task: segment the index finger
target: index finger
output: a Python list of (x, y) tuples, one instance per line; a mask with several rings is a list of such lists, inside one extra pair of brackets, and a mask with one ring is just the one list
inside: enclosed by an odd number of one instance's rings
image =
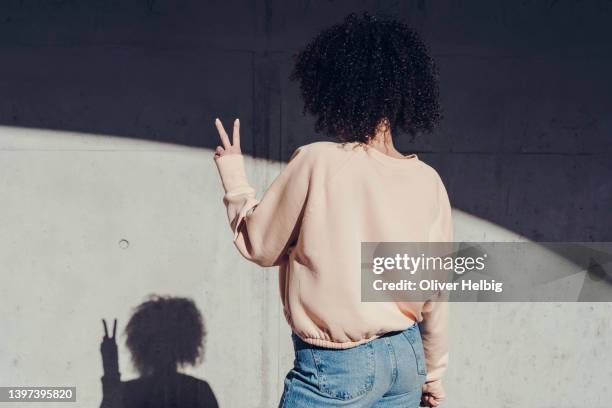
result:
[(228, 134), (226, 132), (221, 122), (217, 117), (215, 120), (215, 124), (220, 136), (221, 140), (225, 149), (229, 148), (231, 145)]
[(116, 336), (116, 331), (117, 323), (117, 319), (115, 318), (114, 320), (112, 336), (114, 339)]

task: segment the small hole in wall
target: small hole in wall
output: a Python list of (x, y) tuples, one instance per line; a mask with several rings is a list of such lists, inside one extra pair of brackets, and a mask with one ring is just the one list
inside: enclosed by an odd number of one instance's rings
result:
[(129, 241), (125, 239), (121, 239), (119, 242), (119, 246), (121, 249), (125, 249), (129, 248)]

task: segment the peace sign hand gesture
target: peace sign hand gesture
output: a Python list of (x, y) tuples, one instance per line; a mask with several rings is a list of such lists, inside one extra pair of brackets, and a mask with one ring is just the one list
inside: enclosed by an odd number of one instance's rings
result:
[(115, 341), (116, 333), (117, 319), (114, 319), (114, 322), (112, 332), (112, 336), (109, 336), (106, 320), (102, 319), (104, 330), (104, 336), (100, 348), (103, 363), (104, 375), (110, 377), (119, 375), (118, 358), (118, 352), (116, 340)]
[(235, 119), (233, 129), (232, 141), (231, 141), (222, 124), (218, 117), (215, 121), (216, 127), (219, 133), (220, 138), (223, 146), (218, 146), (215, 151), (215, 159), (226, 155), (233, 154), (241, 154), (240, 141), (240, 123), (239, 119)]

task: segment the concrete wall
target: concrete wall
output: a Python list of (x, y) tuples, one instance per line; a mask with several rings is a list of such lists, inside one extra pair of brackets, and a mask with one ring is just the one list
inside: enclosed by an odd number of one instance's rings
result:
[[(101, 336), (100, 317), (118, 317), (121, 330), (131, 311), (149, 292), (193, 297), (204, 314), (209, 333), (204, 364), (191, 372), (209, 381), (223, 407), (269, 407), (278, 401), (283, 377), (292, 360), (287, 328), (278, 302), (276, 272), (249, 265), (233, 249), (221, 201), (221, 191), (211, 156), (217, 138), (211, 120), (218, 115), (227, 121), (241, 116), (251, 181), (261, 192), (280, 170), (295, 146), (322, 138), (313, 133), (311, 119), (303, 117), (296, 87), (287, 81), (293, 51), (324, 26), (340, 20), (347, 12), (368, 9), (402, 16), (423, 33), (441, 68), (445, 123), (433, 136), (399, 141), (405, 152), (414, 151), (441, 172), (453, 202), (458, 239), (514, 239), (612, 241), (612, 117), (608, 111), (612, 101), (610, 3), (602, 1), (499, 2), (353, 1), (181, 1), (89, 2), (69, 1), (47, 2), (20, 0), (0, 3), (0, 248), (2, 315), (0, 319), (0, 385), (78, 385), (79, 407), (95, 406), (100, 399), (98, 342)], [(448, 407), (606, 407), (612, 395), (611, 304), (453, 304), (452, 364), (447, 377)], [(120, 348), (121, 369), (126, 379), (134, 375), (125, 347)]]

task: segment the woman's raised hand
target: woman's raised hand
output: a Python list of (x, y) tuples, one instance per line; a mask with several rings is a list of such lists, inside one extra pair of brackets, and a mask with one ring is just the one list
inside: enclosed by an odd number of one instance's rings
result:
[(225, 155), (234, 154), (241, 154), (240, 141), (240, 124), (239, 119), (235, 119), (233, 129), (233, 133), (231, 141), (222, 124), (220, 120), (215, 118), (215, 124), (219, 134), (223, 146), (218, 146), (215, 151), (215, 159)]

